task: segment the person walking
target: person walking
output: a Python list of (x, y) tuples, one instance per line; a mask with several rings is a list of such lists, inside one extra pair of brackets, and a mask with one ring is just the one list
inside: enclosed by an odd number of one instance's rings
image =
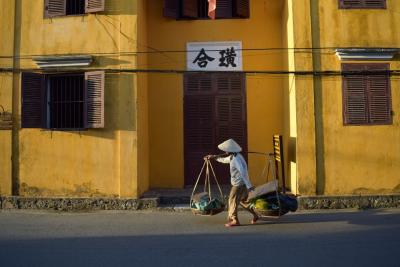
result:
[(229, 196), (228, 207), (228, 221), (225, 225), (226, 227), (239, 226), (240, 224), (238, 217), (238, 206), (240, 205), (254, 216), (250, 222), (250, 224), (255, 224), (259, 218), (259, 217), (250, 206), (247, 202), (248, 192), (254, 190), (254, 188), (249, 179), (246, 161), (240, 153), (242, 149), (232, 138), (218, 145), (219, 149), (226, 153), (223, 155), (208, 155), (203, 158), (206, 159), (214, 159), (221, 163), (230, 164), (231, 185), (232, 185)]

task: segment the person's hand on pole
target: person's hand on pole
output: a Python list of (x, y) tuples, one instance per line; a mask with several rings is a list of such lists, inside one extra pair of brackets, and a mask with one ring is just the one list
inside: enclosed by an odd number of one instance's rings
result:
[(213, 156), (215, 155), (207, 155), (202, 159), (207, 160), (209, 160), (215, 157)]

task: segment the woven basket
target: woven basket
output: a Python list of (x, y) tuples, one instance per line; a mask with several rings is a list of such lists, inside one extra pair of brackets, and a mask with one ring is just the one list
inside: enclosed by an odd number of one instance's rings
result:
[(286, 210), (281, 209), (275, 210), (266, 210), (254, 209), (255, 212), (261, 217), (279, 217), (287, 213), (289, 212)]
[(225, 205), (222, 205), (222, 207), (218, 209), (211, 209), (206, 211), (202, 211), (197, 209), (191, 208), (193, 214), (195, 215), (208, 216), (212, 216), (220, 213), (224, 211), (225, 209)]

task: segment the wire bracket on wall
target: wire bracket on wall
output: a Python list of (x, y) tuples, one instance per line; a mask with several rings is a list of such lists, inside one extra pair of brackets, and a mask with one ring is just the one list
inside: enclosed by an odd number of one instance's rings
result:
[(13, 125), (12, 114), (12, 113), (5, 111), (4, 107), (1, 104), (0, 107), (0, 130), (11, 130)]

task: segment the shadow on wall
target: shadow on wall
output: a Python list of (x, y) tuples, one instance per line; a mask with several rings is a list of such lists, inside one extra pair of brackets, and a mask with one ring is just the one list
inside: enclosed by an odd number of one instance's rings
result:
[(136, 15), (137, 13), (137, 7), (132, 0), (120, 0), (114, 1), (116, 0), (112, 1), (105, 1), (105, 11), (101, 13), (103, 13), (107, 15)]
[(130, 65), (132, 66), (136, 61), (136, 55), (129, 55), (135, 60), (122, 60), (118, 58), (119, 56), (112, 57), (106, 56), (97, 56), (94, 58), (94, 62), (91, 66), (95, 68), (117, 68), (119, 69), (121, 65)]
[[(98, 129), (91, 129), (79, 131), (63, 131), (66, 132), (82, 136), (90, 136), (100, 138), (115, 139), (115, 131), (137, 131), (136, 118), (136, 96), (135, 92), (136, 88), (135, 84), (136, 78), (136, 74), (107, 73), (105, 79), (104, 106), (104, 128)], [(54, 132), (59, 130), (54, 130), (54, 131), (45, 129), (44, 131)]]
[(136, 118), (135, 81), (136, 79), (135, 74), (111, 74), (106, 74), (105, 81), (105, 90), (104, 101), (105, 111), (105, 127), (102, 129), (97, 129), (79, 132), (79, 134), (89, 136), (114, 139), (115, 131), (137, 131)]

